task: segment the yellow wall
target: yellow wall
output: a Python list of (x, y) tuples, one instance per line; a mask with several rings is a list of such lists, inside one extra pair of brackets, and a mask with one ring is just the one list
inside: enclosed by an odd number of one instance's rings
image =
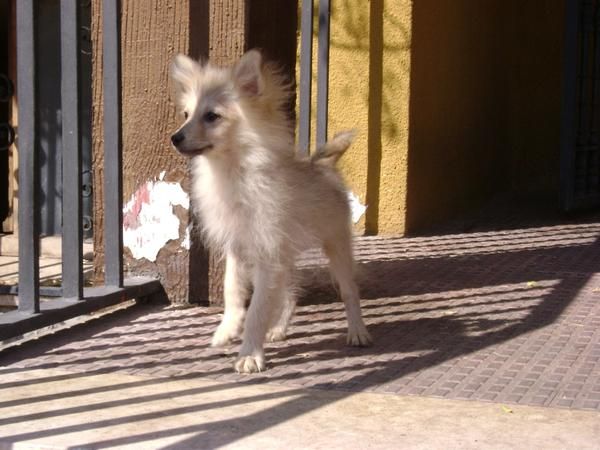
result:
[(511, 0), (506, 35), (506, 47), (510, 49), (507, 72), (508, 76), (507, 94), (509, 107), (507, 113), (508, 121), (507, 125), (508, 143), (511, 152), (510, 161), (510, 188), (526, 195), (542, 195), (558, 197), (559, 174), (560, 109), (562, 86), (564, 7), (566, 2), (551, 0), (541, 0), (537, 2), (525, 2), (517, 0)]
[(506, 101), (505, 82), (507, 71), (503, 41), (506, 1), (434, 0), (419, 0), (413, 6), (413, 25), (410, 122), (410, 143), (407, 212), (408, 230), (417, 230), (461, 213), (489, 197), (507, 179), (506, 150)]
[(498, 197), (518, 200), (542, 196), (558, 199), (560, 100), (561, 91), (563, 3), (552, 0), (540, 0), (533, 5), (517, 0), (498, 0), (482, 2), (469, 0), (420, 0), (413, 5), (411, 93), (407, 212), (407, 230), (417, 230), (480, 208)]
[(329, 133), (353, 127), (358, 130), (357, 140), (339, 165), (352, 191), (368, 206), (366, 215), (356, 227), (356, 231), (371, 234), (400, 234), (421, 229), (478, 208), (498, 195), (507, 193), (556, 195), (558, 190), (560, 94), (563, 2), (541, 0), (533, 6), (524, 5), (520, 0), (370, 0), (332, 0), (331, 28)]
[(409, 82), (410, 69), (411, 0), (373, 0), (369, 3), (362, 0), (337, 0), (332, 2), (330, 68), (329, 132), (353, 127), (358, 130), (357, 140), (342, 160), (340, 166), (352, 191), (360, 197), (361, 202), (368, 205), (366, 216), (357, 226), (357, 230), (372, 234), (377, 233), (390, 234), (403, 232), (405, 219), (408, 134)]

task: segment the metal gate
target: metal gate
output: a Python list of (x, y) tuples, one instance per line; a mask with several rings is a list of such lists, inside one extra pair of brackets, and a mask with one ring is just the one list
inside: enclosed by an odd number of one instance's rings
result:
[[(301, 154), (308, 155), (311, 141), (312, 85), (312, 74), (313, 56), (312, 52), (313, 40), (313, 0), (302, 0), (301, 7), (301, 38), (300, 61), (300, 90), (298, 146)], [(329, 65), (330, 29), (330, 15), (331, 11), (330, 0), (319, 0), (318, 7), (318, 48), (317, 65), (318, 69), (317, 76), (316, 147), (324, 144), (327, 139), (328, 111), (328, 87)]]
[[(104, 167), (104, 198), (105, 282), (103, 286), (84, 288), (83, 277), (83, 251), (82, 146), (79, 38), (80, 22), (78, 0), (60, 0), (60, 61), (55, 62), (61, 65), (62, 159), (62, 285), (58, 287), (40, 287), (39, 265), (40, 247), (39, 149), (38, 144), (39, 107), (36, 95), (36, 50), (35, 21), (42, 18), (37, 13), (36, 0), (17, 0), (16, 5), (17, 64), (17, 93), (19, 124), (17, 135), (19, 160), (18, 226), (19, 244), (19, 286), (1, 286), (0, 293), (18, 295), (18, 310), (0, 314), (0, 339), (11, 337), (129, 299), (153, 295), (162, 289), (158, 280), (147, 278), (123, 279), (122, 207), (121, 86), (120, 35), (120, 2), (116, 0), (103, 0), (103, 17)], [(40, 302), (40, 296), (48, 297), (48, 301)]]
[(565, 35), (561, 147), (561, 200), (563, 209), (567, 211), (592, 207), (600, 205), (600, 0), (565, 0)]

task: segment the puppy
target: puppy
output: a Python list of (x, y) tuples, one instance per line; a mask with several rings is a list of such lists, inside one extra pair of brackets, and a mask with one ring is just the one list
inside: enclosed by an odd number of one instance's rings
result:
[[(212, 340), (212, 346), (224, 346), (241, 335), (242, 343), (234, 368), (241, 373), (259, 372), (265, 369), (264, 341), (284, 339), (295, 305), (292, 277), (296, 255), (308, 248), (321, 245), (329, 259), (331, 271), (344, 302), (348, 324), (347, 343), (356, 346), (367, 346), (372, 341), (361, 317), (358, 289), (353, 279), (350, 214), (345, 186), (334, 165), (353, 140), (353, 132), (340, 133), (309, 158), (300, 158), (295, 155), (293, 129), (284, 110), (291, 93), (276, 69), (265, 62), (257, 50), (245, 54), (233, 68), (218, 68), (209, 63), (201, 64), (181, 54), (174, 58), (170, 73), (185, 123), (171, 136), (172, 144), (180, 153), (191, 158), (192, 199), (199, 215), (207, 245), (226, 256), (224, 290), (225, 312)], [(253, 289), (249, 308), (245, 307), (250, 285)]]

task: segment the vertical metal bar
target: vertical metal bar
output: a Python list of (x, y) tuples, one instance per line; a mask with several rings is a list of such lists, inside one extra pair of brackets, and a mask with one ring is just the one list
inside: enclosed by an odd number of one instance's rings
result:
[(16, 2), (17, 42), (17, 81), (19, 114), (19, 137), (18, 141), (19, 157), (19, 206), (18, 210), (19, 228), (19, 309), (26, 312), (39, 312), (39, 208), (38, 198), (39, 184), (36, 126), (37, 118), (36, 104), (35, 35), (34, 0), (20, 0)]
[(330, 12), (330, 0), (319, 0), (319, 7), (318, 57), (317, 101), (317, 147), (323, 145), (327, 139), (328, 100), (328, 84), (329, 62)]
[(120, 0), (103, 0), (103, 79), (104, 101), (104, 206), (105, 283), (110, 286), (123, 287), (122, 200), (122, 135), (121, 112), (121, 72), (120, 49)]
[(564, 0), (565, 5), (563, 74), (562, 93), (560, 141), (561, 165), (560, 173), (561, 197), (562, 208), (567, 212), (574, 207), (574, 163), (578, 138), (577, 137), (577, 74), (579, 14), (579, 1)]
[[(583, 0), (578, 16), (581, 38), (580, 42), (579, 79), (580, 94), (579, 95), (579, 117), (578, 140), (578, 144), (587, 144), (589, 137), (589, 128), (591, 88), (591, 75), (590, 68), (591, 66), (590, 41), (593, 34), (593, 22), (592, 18), (593, 0)], [(579, 0), (574, 3), (579, 3)]]
[(600, 6), (597, 1), (594, 6), (592, 28), (593, 32), (592, 38), (593, 42), (592, 73), (591, 101), (590, 118), (590, 145), (594, 146), (598, 144), (598, 134), (597, 119), (600, 94), (600, 11)]
[(312, 49), (313, 11), (313, 0), (302, 0), (301, 25), (301, 43), (300, 66), (300, 91), (299, 120), (299, 150), (301, 154), (308, 155), (310, 143), (311, 125), (311, 102), (312, 80)]
[(82, 242), (83, 236), (82, 230), (81, 163), (81, 139), (79, 125), (79, 20), (77, 0), (62, 0), (60, 4), (61, 12), (61, 76), (62, 138), (63, 149), (62, 158), (62, 183), (63, 187), (62, 210), (62, 262), (63, 296), (69, 298), (83, 298)]

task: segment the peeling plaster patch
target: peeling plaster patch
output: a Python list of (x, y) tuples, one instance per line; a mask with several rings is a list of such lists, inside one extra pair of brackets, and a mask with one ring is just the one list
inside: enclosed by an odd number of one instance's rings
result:
[(129, 248), (135, 259), (145, 258), (154, 262), (160, 249), (170, 240), (179, 239), (179, 230), (180, 222), (174, 213), (173, 207), (179, 205), (189, 210), (189, 195), (184, 192), (179, 183), (161, 181), (165, 176), (162, 172), (159, 181), (149, 181), (138, 188), (124, 208), (123, 213), (123, 235), (124, 245)]
[(350, 205), (352, 216), (352, 220), (356, 225), (360, 219), (365, 212), (367, 208), (366, 206), (361, 204), (359, 197), (352, 192), (348, 190), (348, 200)]
[(181, 247), (187, 250), (190, 250), (191, 246), (190, 236), (191, 230), (192, 225), (190, 223), (186, 229), (184, 237), (181, 243)]

